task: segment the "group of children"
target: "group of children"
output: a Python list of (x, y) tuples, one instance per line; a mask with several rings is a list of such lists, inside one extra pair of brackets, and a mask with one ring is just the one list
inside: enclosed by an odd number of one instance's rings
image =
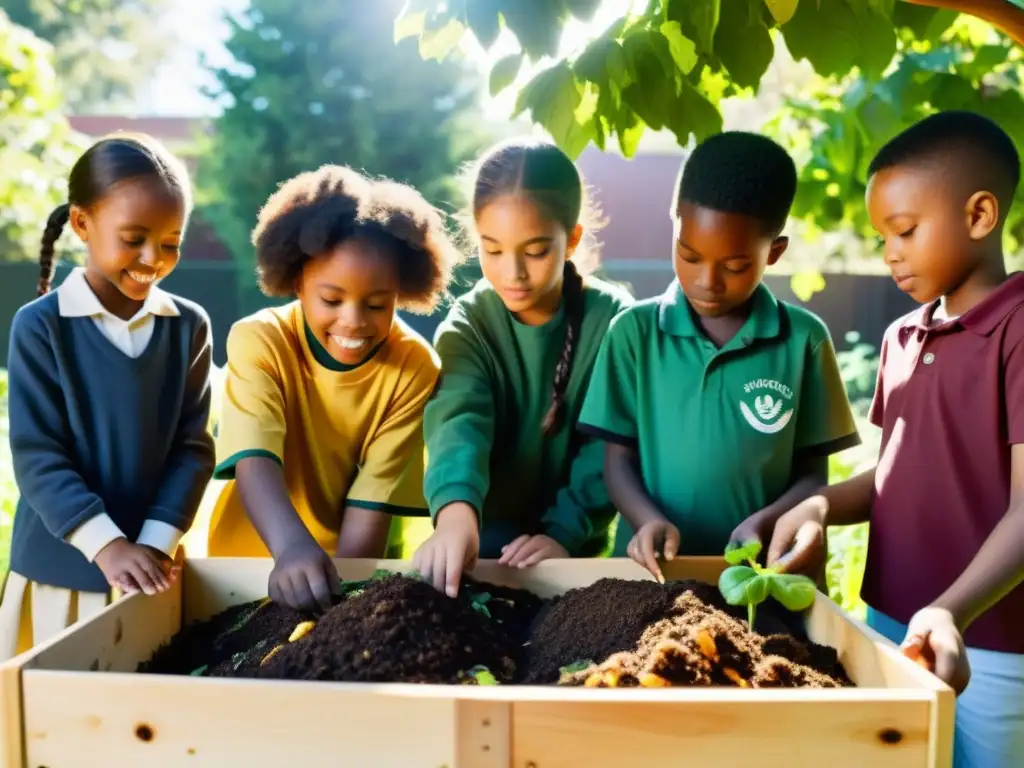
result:
[[(1010, 767), (1024, 752), (1024, 286), (1024, 274), (1006, 275), (1000, 240), (1021, 170), (1017, 152), (1003, 130), (976, 114), (946, 111), (925, 119), (893, 139), (871, 163), (867, 205), (895, 280), (924, 308), (894, 323), (885, 335), (871, 420), (884, 431), (877, 468), (829, 487), (828, 456), (860, 442), (827, 329), (814, 314), (776, 299), (761, 278), (788, 248), (783, 232), (798, 185), (795, 164), (780, 146), (761, 135), (728, 131), (700, 143), (684, 163), (671, 206), (675, 280), (660, 297), (636, 302), (622, 289), (588, 274), (592, 245), (585, 188), (574, 162), (552, 144), (523, 140), (500, 143), (474, 165), (468, 219), (484, 279), (452, 304), (431, 345), (404, 323), (395, 310), (431, 312), (438, 306), (462, 257), (440, 213), (408, 186), (329, 165), (285, 181), (261, 210), (252, 236), (260, 285), (267, 295), (295, 299), (236, 322), (227, 338), (227, 369), (216, 441), (209, 435), (211, 331), (204, 309), (157, 287), (176, 265), (191, 206), (188, 177), (181, 163), (148, 137), (116, 135), (91, 146), (70, 173), (68, 200), (48, 220), (41, 253), (40, 297), (19, 310), (12, 325), (9, 364), (10, 441), (19, 491), (9, 574), (0, 605), (0, 658), (7, 658), (101, 610), (117, 594), (161, 592), (176, 578), (175, 554), (211, 477), (227, 480), (209, 520), (208, 556), (271, 556), (270, 597), (302, 610), (322, 611), (340, 586), (332, 557), (382, 557), (406, 516), (430, 516), (434, 531), (412, 556), (416, 571), (451, 597), (479, 557), (522, 569), (549, 558), (582, 557), (628, 555), (662, 579), (659, 560), (685, 555), (720, 555), (729, 544), (758, 539), (779, 568), (820, 575), (827, 526), (872, 521), (864, 591), (870, 622), (960, 691), (956, 746), (958, 766)], [(87, 246), (87, 262), (51, 292), (54, 244), (67, 223)]]

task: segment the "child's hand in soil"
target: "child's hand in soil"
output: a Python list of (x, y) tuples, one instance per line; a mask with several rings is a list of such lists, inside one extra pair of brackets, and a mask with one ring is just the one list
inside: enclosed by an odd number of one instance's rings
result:
[(963, 639), (950, 612), (942, 608), (931, 606), (918, 611), (910, 620), (906, 637), (900, 647), (904, 654), (930, 671), (955, 690), (957, 695), (961, 694), (970, 682), (971, 670)]
[(127, 594), (132, 594), (140, 590), (147, 595), (154, 595), (167, 590), (170, 586), (168, 571), (149, 547), (134, 543), (121, 536), (108, 544), (96, 555), (95, 561), (110, 585)]
[(463, 572), (475, 566), (479, 553), (479, 535), (476, 511), (469, 505), (462, 502), (455, 502), (443, 508), (437, 515), (434, 532), (415, 552), (412, 560), (414, 569), (438, 590), (453, 598), (457, 596)]
[(661, 584), (665, 583), (665, 579), (658, 563), (657, 558), (659, 553), (663, 554), (665, 560), (672, 560), (678, 552), (681, 539), (678, 528), (663, 518), (645, 523), (634, 535), (627, 548), (627, 553), (634, 561), (648, 569)]
[(330, 556), (311, 537), (293, 543), (284, 549), (280, 556), (275, 559), (274, 567), (269, 577), (268, 594), (273, 601), (301, 611), (316, 613), (328, 610), (332, 605), (332, 596), (340, 592), (340, 577)]
[(823, 570), (826, 557), (826, 538), (824, 522), (825, 511), (819, 499), (811, 498), (797, 505), (780, 517), (776, 522), (768, 550), (767, 566), (777, 568), (780, 572), (801, 574), (814, 578)]
[(535, 565), (543, 560), (557, 558), (566, 558), (570, 556), (567, 550), (555, 540), (545, 535), (522, 535), (503, 548), (498, 563), (512, 567), (524, 568)]

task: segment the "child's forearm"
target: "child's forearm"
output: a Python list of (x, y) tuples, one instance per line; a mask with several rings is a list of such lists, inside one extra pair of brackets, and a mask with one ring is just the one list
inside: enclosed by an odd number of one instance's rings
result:
[(843, 526), (867, 522), (870, 516), (875, 480), (875, 467), (845, 481), (823, 488), (812, 498), (820, 500), (822, 504), (823, 522), (825, 526)]
[(962, 632), (976, 619), (1024, 581), (1024, 445), (1014, 445), (1014, 471), (1017, 476), (1007, 513), (986, 539), (983, 545), (962, 574), (932, 605), (950, 610), (957, 626)]
[(345, 508), (335, 556), (339, 558), (382, 558), (386, 552), (392, 520), (392, 515), (379, 511), (350, 505)]
[(621, 514), (635, 530), (650, 522), (665, 519), (644, 487), (638, 466), (638, 457), (635, 449), (613, 443), (607, 443), (605, 447), (604, 466), (605, 479), (610, 499)]
[(303, 539), (313, 540), (312, 536), (300, 518), (291, 501), (285, 483), (282, 467), (274, 460), (263, 457), (251, 457), (240, 460), (236, 467), (236, 481), (248, 517), (275, 560), (295, 541)]

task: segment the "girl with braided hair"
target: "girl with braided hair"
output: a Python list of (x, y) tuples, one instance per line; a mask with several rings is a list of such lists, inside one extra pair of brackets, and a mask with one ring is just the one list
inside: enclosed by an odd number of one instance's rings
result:
[(429, 344), (395, 314), (398, 308), (430, 313), (444, 293), (460, 255), (446, 233), (442, 216), (411, 187), (366, 177), (345, 166), (325, 166), (289, 179), (270, 198), (260, 212), (253, 236), (260, 287), (269, 296), (294, 298), (283, 306), (264, 309), (234, 324), (227, 339), (228, 365), (217, 442), (216, 478), (228, 480), (213, 510), (208, 536), (208, 556), (274, 557), (268, 588), (270, 598), (300, 610), (328, 609), (340, 582), (331, 556), (379, 558), (386, 554), (394, 516), (424, 516), (422, 414), (439, 374), (439, 360)]
[(604, 486), (601, 444), (582, 439), (574, 428), (598, 349), (613, 316), (633, 302), (626, 292), (594, 277), (582, 277), (585, 193), (580, 174), (570, 159), (552, 144), (521, 140), (498, 144), (480, 159), (472, 176), (471, 215), (483, 279), (454, 305), (436, 333), (434, 345), (442, 361), (441, 385), (425, 410), (424, 427), (427, 450), (425, 493), (435, 530), (413, 556), (417, 570), (440, 590), (456, 596), (463, 570), (471, 568), (478, 557), (494, 558), (511, 567), (526, 567), (552, 557), (596, 556), (606, 548), (609, 528), (615, 514)]
[[(0, 604), (0, 661), (23, 651), (102, 610), (117, 592), (155, 594), (166, 590), (176, 573), (170, 564), (181, 538), (191, 525), (215, 464), (213, 442), (209, 434), (211, 345), (209, 320), (204, 309), (157, 286), (176, 266), (191, 204), (188, 176), (183, 165), (150, 137), (117, 133), (92, 145), (71, 168), (67, 201), (51, 213), (41, 242), (39, 297), (18, 310), (13, 321), (8, 363), (10, 434), (14, 471), (20, 494), (13, 529), (10, 572)], [(87, 261), (51, 292), (56, 242), (67, 225), (87, 248)]]

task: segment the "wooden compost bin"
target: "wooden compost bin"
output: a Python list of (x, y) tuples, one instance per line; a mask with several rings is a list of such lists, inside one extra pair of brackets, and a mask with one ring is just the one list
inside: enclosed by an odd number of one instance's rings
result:
[[(857, 688), (823, 690), (710, 688), (630, 689), (336, 683), (140, 675), (132, 672), (186, 622), (208, 617), (231, 605), (265, 597), (270, 559), (185, 559), (183, 577), (163, 596), (133, 596), (0, 668), (0, 722), (5, 768), (42, 768), (204, 766), (349, 766), (356, 768), (551, 768), (658, 765), (775, 766), (786, 768), (823, 765), (829, 768), (944, 767), (951, 765), (954, 696), (952, 690), (902, 656), (893, 644), (844, 614), (822, 594), (808, 614), (808, 631), (813, 640), (836, 648)], [(527, 588), (547, 597), (609, 577), (645, 579), (651, 576), (629, 560), (553, 560), (520, 572), (482, 561), (473, 573), (479, 579)], [(718, 558), (682, 558), (667, 564), (666, 576), (715, 582), (724, 565)], [(338, 560), (344, 579), (368, 578), (376, 568), (408, 570), (408, 561)]]

